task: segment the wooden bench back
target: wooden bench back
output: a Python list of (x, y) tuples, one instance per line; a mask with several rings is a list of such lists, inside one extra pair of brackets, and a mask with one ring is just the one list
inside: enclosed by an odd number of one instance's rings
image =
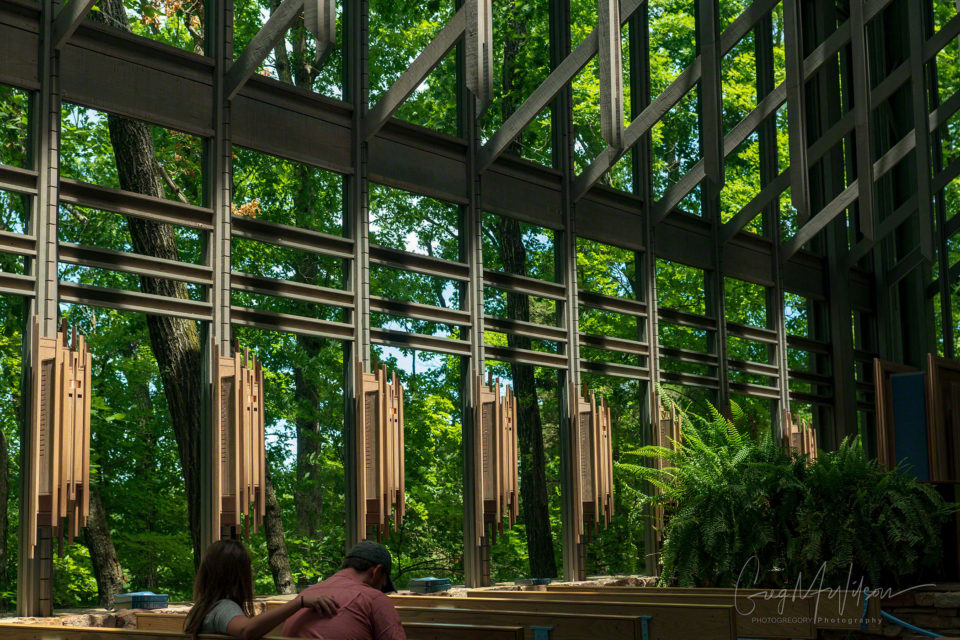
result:
[[(505, 600), (516, 601), (516, 606), (531, 607), (562, 607), (564, 611), (571, 607), (580, 607), (593, 604), (611, 607), (610, 611), (634, 615), (638, 611), (654, 606), (662, 606), (666, 603), (677, 605), (699, 605), (734, 606), (729, 596), (681, 594), (669, 596), (662, 594), (654, 596), (637, 593), (572, 592), (567, 590), (556, 592), (534, 591), (473, 591), (468, 593), (469, 601)], [(810, 609), (811, 602), (803, 600), (790, 602), (779, 612), (779, 602), (762, 600), (757, 602), (747, 601), (735, 607), (735, 623), (737, 637), (777, 639), (816, 639), (817, 635), (812, 623)], [(777, 621), (773, 624), (762, 622), (775, 617)]]
[[(782, 589), (687, 588), (677, 587), (640, 587), (620, 586), (594, 587), (578, 585), (549, 585), (546, 592), (531, 592), (527, 593), (578, 595), (589, 593), (603, 594), (607, 599), (626, 597), (648, 601), (691, 601), (687, 598), (699, 599), (705, 602), (716, 602), (715, 597), (722, 603), (733, 605), (738, 612), (737, 618), (748, 617), (762, 624), (764, 619), (774, 618), (774, 625), (784, 624), (784, 630), (790, 619), (799, 616), (809, 624), (811, 633), (816, 634), (816, 630), (844, 630), (859, 631), (864, 617), (864, 603), (861, 593), (854, 591), (796, 591), (792, 588)], [(867, 603), (866, 630), (872, 633), (879, 633), (882, 627), (879, 598), (870, 598)], [(797, 638), (814, 636), (797, 634)], [(470, 592), (474, 597), (479, 592)]]
[[(499, 624), (462, 624), (438, 622), (410, 622), (404, 621), (403, 626), (409, 640), (523, 640), (524, 632), (522, 626)], [(174, 614), (142, 613), (137, 616), (138, 631), (151, 632), (161, 631), (173, 634), (165, 637), (180, 639), (188, 637), (181, 632), (185, 618), (185, 614)], [(280, 626), (267, 637), (280, 638)], [(275, 606), (281, 603), (267, 602), (267, 608)], [(42, 640), (55, 640), (45, 636)], [(139, 635), (135, 640), (141, 640)], [(7, 640), (1, 636), (0, 640)], [(154, 640), (152, 637), (145, 640)]]
[[(657, 640), (674, 640), (678, 638), (729, 640), (736, 637), (733, 610), (730, 606), (655, 604), (638, 607), (632, 603), (616, 603), (528, 601), (418, 596), (395, 596), (394, 600), (403, 621), (421, 620), (473, 624), (493, 618), (504, 624), (523, 626), (527, 629), (526, 636), (529, 640), (582, 640), (586, 638), (626, 638)], [(536, 627), (551, 627), (549, 633), (537, 633)]]
[[(111, 628), (54, 626), (50, 625), (29, 625), (0, 623), (0, 640), (186, 640), (190, 637), (180, 631), (147, 630)], [(198, 637), (205, 640), (223, 640), (227, 636), (202, 634)]]

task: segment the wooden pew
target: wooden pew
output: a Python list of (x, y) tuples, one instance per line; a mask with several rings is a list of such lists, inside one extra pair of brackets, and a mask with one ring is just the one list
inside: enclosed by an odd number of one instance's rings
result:
[[(181, 632), (163, 631), (147, 631), (127, 629), (87, 627), (71, 627), (55, 625), (27, 625), (0, 623), (0, 640), (188, 640), (189, 637)], [(226, 636), (202, 634), (198, 637), (207, 640), (223, 640)]]
[(640, 617), (608, 616), (561, 613), (539, 613), (511, 611), (500, 611), (492, 612), (488, 610), (425, 607), (404, 607), (396, 608), (404, 624), (414, 622), (447, 623), (469, 625), (489, 624), (493, 620), (500, 624), (523, 627), (525, 640), (583, 640), (591, 638), (607, 638), (621, 640), (641, 640), (643, 636)]
[[(678, 601), (689, 602), (688, 597), (700, 602), (733, 605), (737, 612), (738, 628), (745, 629), (744, 625), (766, 625), (765, 635), (749, 637), (771, 637), (815, 638), (818, 630), (836, 630), (859, 631), (864, 614), (862, 595), (854, 591), (796, 591), (792, 588), (782, 589), (685, 588), (677, 587), (637, 587), (623, 586), (595, 587), (579, 585), (548, 585), (546, 592), (528, 592), (542, 595), (557, 594), (561, 597), (584, 594), (601, 594), (607, 599), (627, 597), (632, 601)], [(882, 627), (879, 599), (872, 598), (867, 602), (866, 628), (869, 633), (880, 633)], [(765, 623), (765, 619), (774, 618), (773, 624)], [(798, 635), (786, 635), (792, 628)], [(474, 597), (481, 592), (470, 592)], [(797, 620), (807, 621), (800, 625)]]
[[(681, 605), (709, 605), (732, 606), (732, 602), (729, 596), (683, 594), (650, 596), (628, 593), (578, 592), (564, 590), (560, 592), (532, 591), (472, 591), (467, 593), (471, 601), (502, 600), (513, 600), (517, 602), (516, 606), (559, 606), (566, 610), (570, 607), (580, 607), (589, 604), (597, 604), (609, 607), (611, 612), (618, 612), (623, 615), (634, 615), (645, 606), (661, 606), (665, 603)], [(817, 634), (811, 622), (810, 601), (788, 602), (781, 614), (777, 612), (778, 603), (771, 601), (757, 601), (755, 610), (748, 614), (743, 612), (752, 610), (753, 603), (746, 603), (747, 608), (734, 613), (736, 638), (799, 639), (816, 640)], [(775, 616), (783, 621), (773, 625), (759, 621)]]
[[(442, 622), (404, 622), (403, 626), (409, 640), (523, 640), (524, 632), (522, 626), (497, 624), (493, 625), (485, 623), (468, 625)], [(137, 617), (138, 631), (174, 633), (167, 638), (186, 639), (181, 630), (185, 619), (185, 614), (139, 613)], [(280, 626), (267, 637), (280, 638)], [(278, 606), (280, 602), (268, 602), (267, 607)], [(0, 640), (7, 640), (1, 636)], [(141, 640), (139, 636), (135, 640)]]
[[(406, 598), (412, 603), (425, 606), (404, 606), (397, 600), (397, 609), (405, 629), (413, 625), (428, 624), (457, 624), (470, 627), (488, 625), (493, 618), (499, 624), (522, 629), (520, 637), (529, 640), (582, 640), (586, 638), (615, 638), (619, 640), (641, 640), (643, 636), (643, 621), (639, 615), (621, 616), (558, 613), (553, 610), (543, 613), (534, 613), (522, 611), (492, 611), (488, 608), (470, 607), (473, 603), (465, 598), (454, 598), (423, 596), (392, 596), (392, 598)], [(715, 637), (729, 640), (733, 635), (707, 635), (702, 638), (708, 640)], [(649, 635), (650, 640), (667, 640), (670, 635)], [(282, 604), (268, 601), (265, 607), (270, 608)], [(458, 604), (463, 604), (465, 608), (452, 608)], [(732, 626), (732, 612), (728, 624)], [(408, 633), (410, 640), (414, 637)]]
[[(428, 596), (391, 596), (403, 620), (456, 621), (471, 624), (494, 615), (499, 622), (527, 627), (527, 638), (582, 640), (586, 638), (628, 638), (656, 640), (674, 640), (681, 638), (729, 640), (736, 637), (732, 607), (700, 604), (653, 603), (640, 605), (630, 602), (583, 602), (571, 599), (564, 601), (522, 601), (506, 598), (459, 598)], [(553, 627), (549, 634), (536, 634), (532, 627)]]

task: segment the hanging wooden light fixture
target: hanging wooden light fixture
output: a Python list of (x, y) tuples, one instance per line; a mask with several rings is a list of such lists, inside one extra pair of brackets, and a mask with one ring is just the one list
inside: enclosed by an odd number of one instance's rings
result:
[(398, 530), (405, 512), (403, 389), (395, 372), (388, 383), (386, 367), (382, 365), (367, 373), (361, 361), (357, 368), (358, 373), (355, 435), (357, 439), (357, 484), (359, 496), (356, 502), (357, 521), (375, 529), (378, 541), (389, 535), (391, 515), (393, 532)]
[(599, 404), (593, 391), (582, 397), (575, 393), (570, 394), (574, 401), (573, 421), (575, 430), (574, 441), (575, 458), (577, 463), (575, 482), (577, 493), (574, 506), (578, 524), (578, 543), (588, 542), (591, 536), (598, 532), (601, 519), (605, 528), (609, 525), (614, 512), (613, 489), (612, 428), (609, 409), (602, 398)]
[(230, 529), (244, 524), (244, 531), (247, 536), (252, 522), (254, 534), (262, 524), (265, 511), (266, 470), (263, 374), (261, 365), (248, 349), (241, 350), (235, 346), (233, 356), (222, 356), (218, 347), (214, 342), (211, 361), (214, 368), (214, 385), (212, 401), (213, 417), (213, 475), (212, 482), (215, 504), (213, 530), (221, 536), (230, 535)]
[(34, 316), (32, 331), (32, 372), (29, 453), (32, 462), (27, 467), (27, 492), (23, 517), (28, 518), (28, 552), (31, 559), (35, 557), (38, 538), (38, 526), (52, 526), (54, 536), (59, 539), (61, 553), (65, 534), (70, 543), (85, 525), (89, 512), (91, 376), (91, 357), (84, 339), (74, 328), (70, 342), (65, 321), (54, 339), (41, 337), (39, 317)]
[(496, 537), (504, 532), (504, 518), (509, 529), (514, 525), (519, 514), (518, 458), (516, 422), (516, 403), (512, 388), (505, 385), (502, 394), (500, 379), (494, 381), (491, 375), (485, 385), (481, 374), (475, 377), (475, 423), (478, 427), (474, 430), (475, 444), (473, 448), (475, 459), (474, 469), (476, 490), (474, 503), (475, 521), (480, 525), (476, 534), (476, 545), (484, 546), (489, 532), (490, 542), (496, 543)]

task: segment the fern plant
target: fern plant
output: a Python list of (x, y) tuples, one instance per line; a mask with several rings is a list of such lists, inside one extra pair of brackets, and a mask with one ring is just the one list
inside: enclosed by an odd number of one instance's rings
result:
[(689, 586), (785, 586), (817, 575), (823, 564), (823, 586), (844, 586), (848, 573), (865, 576), (873, 586), (896, 584), (935, 565), (941, 554), (940, 529), (951, 509), (935, 491), (896, 471), (887, 471), (866, 457), (858, 441), (845, 441), (837, 452), (821, 454), (815, 462), (786, 450), (767, 433), (757, 436), (736, 428), (743, 412), (732, 402), (732, 421), (710, 406), (709, 416), (683, 415), (682, 441), (671, 447), (647, 446), (631, 453), (637, 456), (663, 460), (660, 470), (629, 462), (620, 465), (622, 471), (659, 489), (655, 492), (639, 492), (638, 511), (645, 512), (650, 505), (664, 507), (667, 516), (662, 553), (662, 583)]
[(825, 585), (845, 585), (848, 580), (858, 583), (862, 577), (867, 585), (899, 586), (934, 576), (942, 556), (942, 526), (957, 506), (948, 503), (929, 485), (919, 483), (899, 469), (892, 471), (884, 470), (876, 460), (867, 457), (858, 439), (843, 440), (837, 452), (822, 453), (806, 474), (806, 495), (796, 514), (797, 536), (790, 541), (788, 557), (791, 573), (812, 576), (822, 569)]

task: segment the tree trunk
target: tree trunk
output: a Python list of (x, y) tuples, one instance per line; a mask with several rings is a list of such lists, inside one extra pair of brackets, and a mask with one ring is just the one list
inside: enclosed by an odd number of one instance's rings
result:
[(112, 608), (114, 604), (114, 598), (116, 594), (121, 592), (123, 587), (123, 572), (113, 544), (108, 523), (100, 495), (98, 490), (92, 489), (90, 496), (90, 511), (84, 535), (85, 542), (89, 550), (98, 590), (98, 605), (105, 608)]
[[(526, 534), (531, 575), (535, 577), (556, 577), (557, 571), (550, 525), (546, 478), (546, 459), (541, 418), (533, 366), (513, 363), (510, 368), (517, 402), (517, 424), (521, 502)], [(501, 260), (507, 272), (526, 276), (525, 254), (519, 221), (499, 216), (497, 222)], [(529, 300), (526, 295), (508, 293), (507, 298), (507, 318), (529, 322)], [(508, 347), (531, 350), (531, 342), (529, 338), (508, 334)]]
[[(557, 570), (550, 524), (546, 479), (546, 462), (542, 424), (533, 367), (529, 365), (511, 364), (511, 371), (517, 403), (517, 428), (520, 463), (520, 487), (522, 511), (526, 534), (531, 577), (556, 577)], [(504, 56), (502, 71), (502, 117), (504, 122), (512, 115), (522, 101), (525, 69), (520, 55), (528, 36), (525, 23), (518, 15), (517, 2), (513, 1), (505, 29)], [(526, 276), (526, 258), (520, 224), (517, 220), (501, 216), (497, 218), (499, 256), (506, 272)], [(507, 293), (507, 318), (529, 322), (529, 299), (526, 295)], [(529, 338), (508, 334), (508, 347), (530, 349), (532, 344)], [(522, 136), (518, 136), (511, 150), (518, 154), (522, 149)]]
[(281, 517), (281, 512), (270, 477), (268, 472), (265, 490), (266, 500), (263, 524), (264, 534), (268, 550), (268, 562), (274, 582), (277, 593), (282, 594), (290, 594), (295, 593), (295, 589), (290, 568), (285, 542)]
[[(185, 481), (190, 530), (194, 553), (194, 564), (198, 567), (203, 551), (200, 540), (201, 499), (200, 478), (200, 439), (202, 346), (196, 322), (179, 318), (148, 315), (147, 321), (153, 352), (161, 373)], [(165, 196), (149, 125), (110, 114), (108, 120), (121, 189), (161, 198)], [(136, 252), (175, 261), (179, 259), (174, 228), (170, 225), (128, 217), (128, 225)], [(141, 276), (140, 287), (142, 292), (189, 300), (186, 284), (177, 281)], [(90, 13), (94, 17), (115, 27), (130, 30), (122, 0), (99, 0), (101, 11)], [(271, 527), (283, 539), (282, 526), (278, 509)]]

